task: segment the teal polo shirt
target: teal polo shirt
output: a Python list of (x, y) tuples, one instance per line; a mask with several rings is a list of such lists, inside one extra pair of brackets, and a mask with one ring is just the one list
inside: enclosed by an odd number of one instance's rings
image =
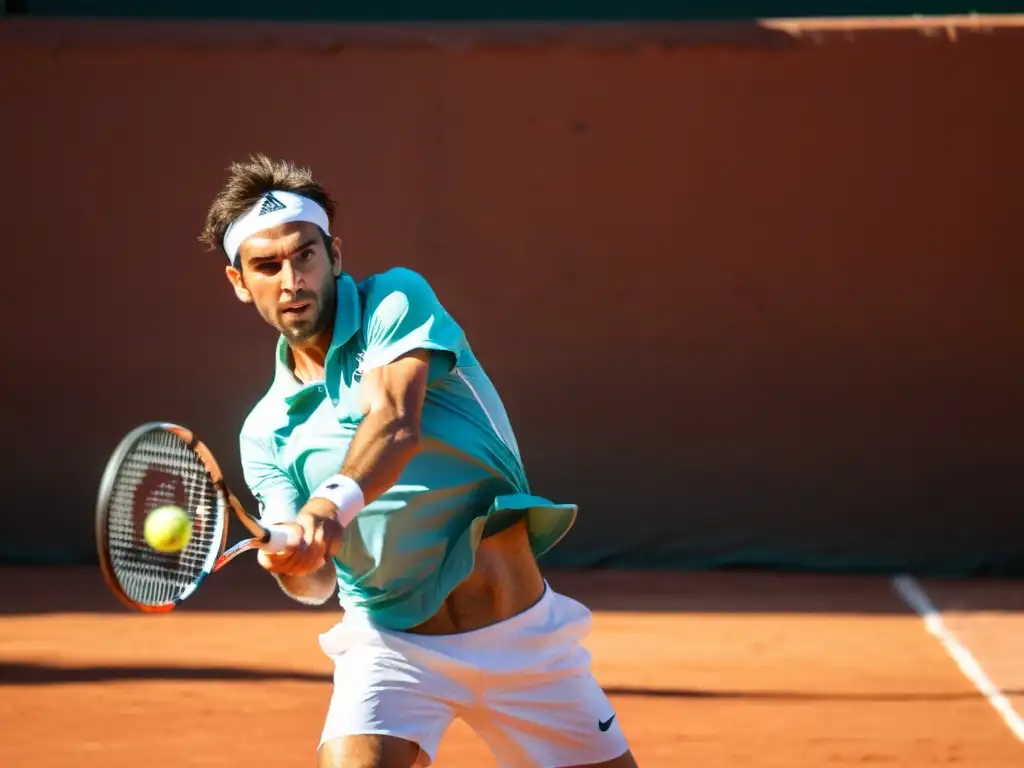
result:
[(499, 395), (473, 353), (462, 329), (438, 300), (428, 281), (412, 270), (397, 267), (358, 284), (345, 273), (337, 280), (337, 312), (323, 380), (303, 385), (290, 370), (288, 346), (283, 338), (278, 341), (274, 382), (246, 419), (240, 434), (242, 468), (247, 485), (259, 502), (261, 519), (266, 525), (293, 519), (314, 489), (340, 468), (362, 418), (359, 389), (362, 374), (419, 348), (432, 351), (421, 429), (421, 448), (392, 488), (366, 506), (347, 528), (335, 560), (340, 605), (347, 611), (364, 611), (380, 626), (400, 630), (415, 626), (437, 613), (448, 594), (471, 572), (480, 539), (525, 517), (533, 551), (539, 556), (555, 545), (573, 525), (578, 510), (574, 504), (559, 504), (531, 494), (516, 439)]

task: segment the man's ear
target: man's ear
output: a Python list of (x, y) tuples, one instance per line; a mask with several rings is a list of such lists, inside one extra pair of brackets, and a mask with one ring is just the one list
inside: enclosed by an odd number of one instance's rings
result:
[(333, 274), (336, 278), (340, 276), (342, 272), (341, 243), (340, 237), (334, 236), (331, 241), (331, 250), (330, 254), (332, 261)]
[(251, 294), (245, 285), (240, 270), (230, 265), (225, 267), (225, 274), (232, 286), (239, 301), (246, 303), (252, 303), (252, 298)]

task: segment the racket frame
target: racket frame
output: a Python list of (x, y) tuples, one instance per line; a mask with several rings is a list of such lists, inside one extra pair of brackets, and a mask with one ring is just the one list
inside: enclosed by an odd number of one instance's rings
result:
[[(271, 532), (248, 513), (227, 485), (220, 467), (209, 448), (189, 429), (170, 422), (155, 421), (142, 424), (125, 435), (109, 459), (101, 479), (95, 515), (95, 535), (100, 567), (107, 586), (122, 603), (131, 608), (149, 613), (165, 613), (171, 611), (192, 594), (210, 574), (217, 571), (241, 553), (268, 544), (271, 540)], [(225, 550), (229, 525), (228, 516), (224, 508), (222, 529), (219, 542), (212, 548), (200, 573), (189, 589), (167, 604), (153, 605), (136, 602), (127, 595), (115, 575), (108, 550), (109, 506), (115, 483), (126, 457), (144, 436), (160, 430), (176, 435), (194, 452), (204, 466), (220, 507), (230, 507), (251, 536)]]

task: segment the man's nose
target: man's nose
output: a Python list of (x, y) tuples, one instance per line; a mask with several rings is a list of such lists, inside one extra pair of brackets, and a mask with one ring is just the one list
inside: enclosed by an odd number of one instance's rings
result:
[(295, 293), (303, 288), (301, 275), (294, 267), (290, 259), (285, 259), (282, 263), (281, 270), (282, 290)]

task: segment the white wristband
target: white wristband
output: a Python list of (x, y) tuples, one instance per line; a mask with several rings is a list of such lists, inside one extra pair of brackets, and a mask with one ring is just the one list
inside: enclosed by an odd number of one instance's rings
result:
[(338, 507), (336, 518), (343, 527), (347, 526), (364, 507), (365, 503), (363, 492), (358, 483), (348, 476), (337, 474), (324, 481), (311, 496), (329, 500)]

